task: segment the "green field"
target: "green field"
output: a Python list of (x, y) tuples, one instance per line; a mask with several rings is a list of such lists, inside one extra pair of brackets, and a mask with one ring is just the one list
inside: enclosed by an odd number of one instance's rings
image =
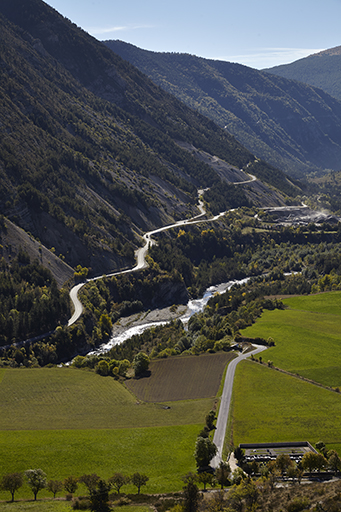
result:
[[(137, 471), (147, 474), (150, 480), (144, 490), (150, 493), (176, 491), (182, 488), (183, 483), (181, 477), (189, 471), (195, 471), (194, 448), (196, 438), (204, 423), (205, 416), (212, 407), (212, 398), (153, 403), (142, 403), (120, 383), (109, 377), (101, 377), (93, 372), (67, 368), (40, 369), (8, 369), (0, 371), (0, 402), (1, 406), (0, 425), (0, 456), (1, 474), (33, 468), (42, 468), (47, 474), (48, 479), (63, 479), (68, 476), (95, 472), (106, 479), (116, 472), (131, 474)], [(18, 493), (18, 497), (30, 497), (31, 491), (26, 486)], [(124, 490), (128, 492), (136, 492), (135, 488), (127, 486)], [(0, 493), (0, 499), (6, 499), (8, 493)], [(40, 496), (49, 496), (44, 490)], [(78, 491), (84, 494), (85, 488)]]
[(187, 357), (174, 357), (166, 359), (152, 361), (150, 365), (151, 375), (150, 377), (127, 381), (127, 387), (140, 399), (149, 402), (183, 400), (215, 397), (218, 393), (225, 367), (228, 363), (235, 355), (231, 352), (221, 352), (214, 354), (205, 354), (198, 357), (189, 356)]
[(203, 422), (206, 414), (211, 406), (212, 400), (206, 399), (200, 400), (171, 402), (171, 409), (165, 410), (164, 406), (169, 404), (140, 403), (122, 384), (110, 377), (101, 377), (93, 372), (67, 368), (42, 369), (9, 369), (5, 371), (0, 386), (0, 402), (3, 413), (0, 417), (0, 430), (95, 429), (129, 428), (133, 425), (137, 427), (147, 427), (196, 424)]
[(235, 445), (240, 443), (257, 442), (309, 441), (313, 443), (321, 440), (341, 453), (341, 435), (340, 431), (341, 415), (341, 394), (328, 390), (294, 377), (282, 373), (255, 362), (244, 361), (237, 366), (234, 385), (233, 398), (233, 440)]
[[(2, 474), (34, 468), (42, 468), (47, 474), (48, 479), (63, 479), (69, 475), (80, 476), (85, 473), (96, 473), (103, 478), (108, 478), (116, 472), (131, 474), (137, 471), (147, 474), (150, 480), (144, 490), (149, 493), (177, 491), (182, 488), (183, 483), (181, 477), (189, 471), (195, 471), (195, 463), (193, 455), (196, 436), (203, 425), (171, 427), (136, 428), (112, 430), (14, 431), (1, 432), (0, 441), (0, 461)], [(30, 496), (29, 489), (25, 488), (17, 496)], [(135, 493), (137, 489), (128, 485), (123, 491)], [(0, 493), (0, 498), (5, 499), (7, 493)], [(40, 496), (50, 496), (44, 490)], [(85, 487), (81, 487), (80, 493), (85, 493)]]
[(253, 337), (260, 336), (266, 338), (270, 336), (274, 339), (275, 345), (262, 354), (263, 360), (270, 360), (278, 367), (300, 375), (328, 386), (341, 387), (341, 292), (331, 292), (310, 296), (294, 297), (282, 300), (287, 309), (283, 310), (265, 311), (255, 324), (243, 331), (243, 335)]

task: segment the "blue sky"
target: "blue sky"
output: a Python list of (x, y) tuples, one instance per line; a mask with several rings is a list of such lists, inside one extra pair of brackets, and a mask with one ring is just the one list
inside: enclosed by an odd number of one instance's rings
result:
[(98, 39), (119, 39), (133, 44), (141, 48), (154, 51), (187, 53), (207, 58), (236, 62), (259, 69), (292, 62), (298, 59), (319, 51), (341, 45), (341, 0), (288, 0), (284, 1), (272, 0), (175, 0), (169, 1), (157, 0), (47, 0), (48, 4)]

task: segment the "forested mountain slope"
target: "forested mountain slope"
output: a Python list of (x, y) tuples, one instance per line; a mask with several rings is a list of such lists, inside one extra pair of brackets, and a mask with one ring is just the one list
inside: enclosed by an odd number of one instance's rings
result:
[(341, 103), (322, 91), (308, 85), (302, 84), (237, 64), (226, 62), (209, 60), (186, 54), (150, 52), (121, 41), (104, 41), (107, 46), (143, 71), (158, 85), (175, 95), (189, 106), (213, 119), (219, 126), (224, 127), (253, 153), (296, 177), (325, 169), (339, 169), (341, 160)]
[(283, 77), (300, 81), (322, 89), (327, 93), (341, 101), (341, 45), (309, 56), (289, 64), (277, 66), (262, 70), (269, 73)]
[[(197, 157), (196, 148), (218, 157), (239, 169), (252, 163), (248, 170), (290, 196), (297, 191), (282, 172), (258, 161), (226, 131), (161, 89), (138, 70), (40, 0), (2, 0), (0, 10), (0, 213), (31, 233), (45, 245), (64, 257), (66, 262), (74, 267), (79, 264), (89, 267), (96, 274), (134, 263), (133, 251), (140, 243), (140, 234), (147, 230), (196, 213), (197, 188), (216, 187), (216, 199), (223, 195), (226, 206), (235, 205), (234, 188), (207, 162)], [(246, 200), (244, 193), (238, 189), (243, 204)], [(222, 189), (219, 185), (223, 179), (226, 183)]]

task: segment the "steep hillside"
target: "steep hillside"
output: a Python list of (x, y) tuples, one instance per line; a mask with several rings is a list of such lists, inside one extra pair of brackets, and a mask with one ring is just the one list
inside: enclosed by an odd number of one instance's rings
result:
[[(197, 157), (196, 149), (207, 152), (240, 169), (254, 161), (254, 156), (242, 146), (227, 132), (205, 117), (187, 107), (176, 98), (165, 92), (139, 71), (40, 0), (3, 0), (0, 5), (0, 213), (29, 232), (44, 245), (64, 257), (66, 263), (74, 267), (79, 264), (91, 268), (92, 275), (133, 264), (133, 251), (140, 243), (140, 234), (144, 231), (171, 222), (175, 219), (196, 213), (197, 189), (213, 186), (228, 198), (235, 194), (233, 185), (226, 185), (222, 193), (218, 184), (229, 179), (219, 175), (211, 164)], [(288, 182), (283, 173), (263, 163), (268, 172), (260, 174), (270, 186), (280, 188), (285, 195), (294, 196), (298, 189)], [(262, 203), (261, 196), (271, 197), (267, 189), (256, 193), (256, 199)], [(273, 204), (284, 200), (276, 194)]]
[(327, 93), (341, 101), (341, 45), (309, 56), (286, 65), (277, 66), (269, 69), (264, 69), (263, 71), (289, 79), (293, 79), (320, 88)]
[(224, 127), (252, 152), (274, 165), (297, 177), (325, 169), (339, 169), (341, 159), (341, 103), (318, 89), (240, 65), (226, 62), (209, 60), (186, 54), (148, 52), (121, 41), (104, 41), (107, 46), (143, 71), (157, 84), (180, 99), (192, 108), (214, 120), (219, 126)]

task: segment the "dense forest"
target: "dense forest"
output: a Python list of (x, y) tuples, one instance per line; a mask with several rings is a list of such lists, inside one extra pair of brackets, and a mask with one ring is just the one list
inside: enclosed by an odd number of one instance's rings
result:
[(19, 251), (18, 256), (8, 265), (3, 258), (0, 262), (0, 346), (10, 345), (12, 343), (24, 340), (55, 329), (58, 325), (66, 323), (70, 315), (69, 295), (67, 290), (58, 290), (57, 285), (50, 271), (41, 265), (38, 260), (31, 262), (29, 256), (23, 251)]

